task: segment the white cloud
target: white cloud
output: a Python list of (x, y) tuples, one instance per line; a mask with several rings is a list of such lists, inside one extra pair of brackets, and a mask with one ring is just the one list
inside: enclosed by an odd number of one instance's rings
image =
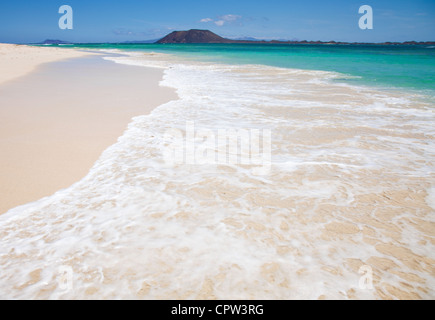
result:
[(242, 16), (238, 15), (230, 14), (226, 14), (228, 15), (218, 16), (217, 20), (216, 20), (209, 18), (205, 18), (200, 20), (201, 23), (207, 23), (212, 22), (218, 26), (220, 26), (220, 27), (226, 24), (227, 23), (232, 23), (242, 18)]
[(228, 22), (232, 22), (242, 18), (240, 15), (237, 15), (230, 14), (226, 15), (219, 17), (220, 19), (225, 21)]

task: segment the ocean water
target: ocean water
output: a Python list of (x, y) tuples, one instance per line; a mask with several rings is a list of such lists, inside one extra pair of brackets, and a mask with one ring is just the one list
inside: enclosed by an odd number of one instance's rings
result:
[[(413, 61), (414, 71), (421, 68), (422, 73), (403, 72), (404, 79), (395, 85), (394, 75), (402, 68), (398, 65), (385, 63), (385, 72), (376, 69), (384, 64), (368, 54), (352, 53), (363, 65), (355, 66), (347, 59), (317, 61), (318, 48), (295, 65), (279, 65), (288, 59), (277, 59), (239, 47), (232, 53), (217, 53), (216, 46), (149, 46), (120, 51), (118, 46), (99, 46), (108, 54), (102, 58), (118, 63), (165, 69), (161, 85), (176, 89), (179, 99), (157, 107), (150, 115), (134, 118), (118, 141), (104, 152), (85, 178), (69, 188), (41, 200), (13, 209), (0, 217), (0, 298), (97, 299), (375, 299), (404, 298), (431, 299), (435, 298), (435, 117), (430, 85), (421, 85), (433, 78), (433, 53), (421, 54), (427, 48), (409, 49), (413, 54), (396, 53), (391, 47), (385, 59)], [(215, 155), (223, 151), (217, 136), (225, 131), (238, 148), (222, 145), (229, 158), (217, 162)], [(167, 161), (167, 150), (180, 150), (184, 153), (174, 162)], [(263, 155), (262, 162), (251, 162), (254, 148)], [(243, 139), (241, 132), (248, 132), (250, 139)], [(371, 58), (375, 65), (365, 68)], [(248, 140), (248, 150), (241, 145)], [(223, 45), (223, 52), (232, 50)]]
[(173, 53), (188, 59), (193, 59), (208, 62), (219, 62), (227, 64), (256, 64), (286, 68), (313, 70), (320, 70), (340, 73), (342, 77), (335, 80), (351, 83), (391, 88), (403, 88), (416, 90), (433, 96), (435, 92), (435, 47), (426, 45), (402, 45), (398, 46), (380, 45), (290, 45), (286, 44), (266, 45), (242, 44), (178, 44), (174, 45), (144, 44), (122, 44), (118, 45), (97, 44), (93, 45), (76, 45), (80, 48), (102, 48), (165, 53)]

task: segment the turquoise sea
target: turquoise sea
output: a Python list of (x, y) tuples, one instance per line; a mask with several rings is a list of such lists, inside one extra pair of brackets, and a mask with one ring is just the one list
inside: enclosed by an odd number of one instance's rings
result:
[(257, 64), (287, 68), (330, 71), (342, 73), (344, 77), (335, 80), (350, 82), (356, 84), (372, 85), (384, 87), (402, 88), (416, 90), (434, 96), (435, 92), (435, 46), (419, 45), (304, 45), (278, 44), (176, 44), (172, 45), (152, 44), (81, 44), (73, 46), (80, 48), (113, 49), (167, 53), (175, 54), (201, 61), (219, 62), (227, 64)]

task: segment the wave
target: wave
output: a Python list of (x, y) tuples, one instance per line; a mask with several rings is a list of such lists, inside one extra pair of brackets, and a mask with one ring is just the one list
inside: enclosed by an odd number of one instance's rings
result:
[[(119, 63), (165, 69), (161, 85), (176, 88), (179, 98), (156, 108), (150, 115), (134, 118), (116, 144), (106, 150), (85, 178), (69, 188), (34, 203), (14, 209), (0, 217), (1, 250), (0, 298), (52, 298), (245, 299), (385, 298), (398, 293), (408, 297), (433, 298), (435, 285), (433, 276), (434, 246), (432, 242), (421, 240), (430, 235), (433, 219), (433, 190), (435, 117), (430, 105), (411, 96), (333, 82), (336, 73), (267, 67), (259, 65), (231, 65), (200, 63), (165, 54), (132, 52), (126, 56), (104, 58)], [(252, 163), (242, 163), (243, 146), (232, 150), (237, 157), (231, 162), (231, 148), (224, 144), (228, 157), (222, 162), (191, 162), (185, 153), (180, 162), (168, 163), (163, 155), (174, 140), (187, 152), (190, 126), (192, 130), (193, 158), (219, 153), (219, 132), (249, 132), (251, 139), (248, 154), (252, 154), (254, 133), (271, 132), (270, 172), (256, 175)], [(370, 291), (361, 285), (361, 270), (372, 270), (376, 287)], [(243, 137), (235, 135), (235, 140), (241, 143)], [(264, 152), (264, 140), (258, 148)]]

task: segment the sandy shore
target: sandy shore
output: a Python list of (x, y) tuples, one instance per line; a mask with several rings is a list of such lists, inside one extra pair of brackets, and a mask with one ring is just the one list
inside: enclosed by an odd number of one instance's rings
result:
[[(131, 58), (113, 57), (119, 62), (166, 66), (165, 83), (178, 91), (178, 98), (155, 110), (152, 115), (129, 120), (132, 115), (145, 113), (155, 105), (172, 97), (174, 93), (156, 85), (162, 71), (115, 64), (95, 56), (50, 63), (23, 78), (0, 86), (0, 127), (1, 169), (4, 199), (22, 201), (25, 193), (61, 188), (55, 182), (67, 186), (85, 174), (96, 158), (100, 159), (87, 176), (63, 192), (0, 215), (0, 298), (13, 299), (330, 299), (433, 299), (435, 295), (435, 224), (434, 123), (433, 104), (403, 93), (349, 85), (327, 80), (331, 75), (318, 71), (278, 69), (266, 66), (207, 64), (167, 55), (134, 53)], [(184, 143), (185, 163), (169, 166), (164, 157), (165, 147), (173, 140), (182, 148), (182, 140), (168, 138), (168, 129), (183, 129), (190, 121), (195, 122), (195, 158), (200, 147), (220, 151), (210, 140), (204, 143), (203, 134), (208, 130), (218, 135), (220, 129), (242, 128), (272, 131), (271, 170), (267, 175), (252, 174), (252, 166), (239, 163), (188, 163), (188, 146)], [(105, 146), (114, 142), (129, 121), (130, 128), (113, 148), (99, 156)], [(257, 149), (251, 132), (250, 150)]]
[(75, 50), (68, 50), (52, 47), (33, 47), (21, 45), (7, 44), (0, 44), (0, 84), (19, 78), (35, 70), (40, 65), (44, 63), (58, 61), (66, 59), (75, 58), (92, 55), (92, 53), (88, 53)]
[(107, 147), (114, 143), (126, 128), (132, 117), (149, 113), (157, 106), (177, 97), (171, 89), (159, 87), (158, 83), (162, 76), (161, 70), (119, 65), (102, 59), (100, 55), (90, 54), (67, 49), (33, 47), (10, 45), (0, 45), (0, 144), (2, 154), (0, 161), (0, 214), (16, 206), (40, 199), (72, 184), (84, 177), (93, 164)]

